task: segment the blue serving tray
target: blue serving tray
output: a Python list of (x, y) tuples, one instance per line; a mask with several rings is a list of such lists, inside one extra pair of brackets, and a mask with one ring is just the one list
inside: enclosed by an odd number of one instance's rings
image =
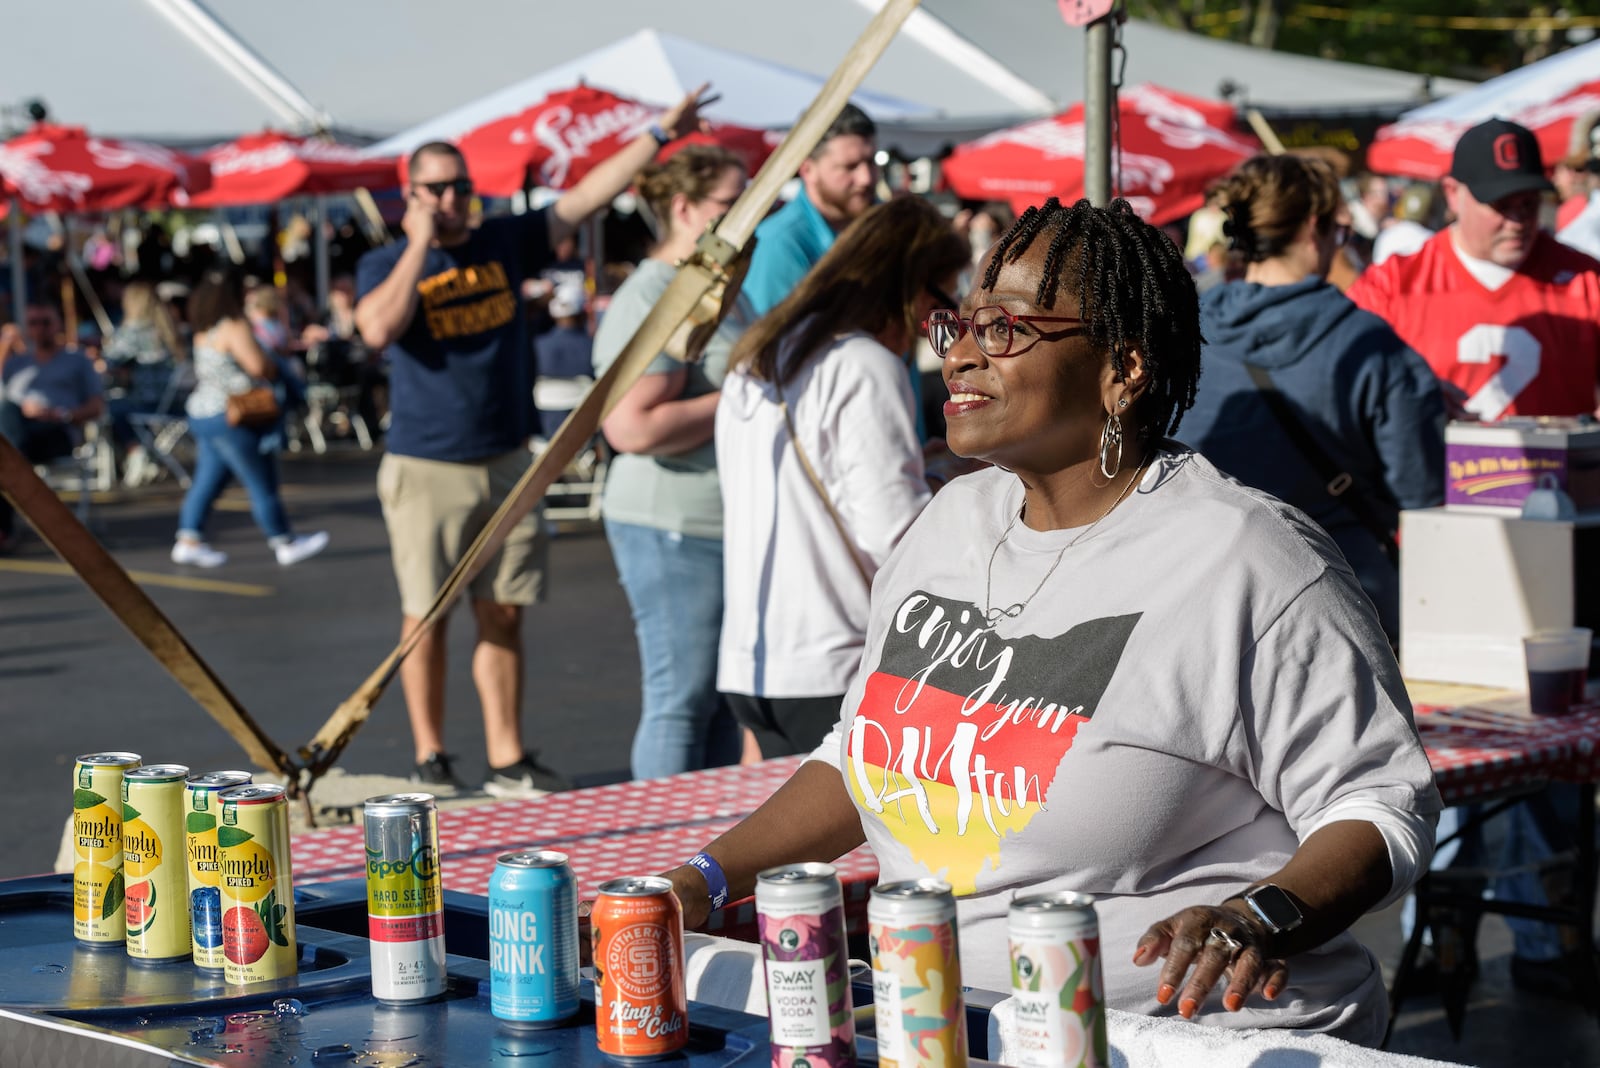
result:
[[(301, 974), (279, 981), (234, 988), (185, 962), (158, 966), (134, 965), (121, 950), (78, 947), (71, 934), (71, 875), (51, 875), (0, 882), (0, 1010), (0, 1060), (9, 1065), (114, 1065), (141, 1068), (178, 1064), (257, 1068), (302, 1065), (312, 1068), (435, 1068), (500, 1064), (557, 1068), (617, 1067), (595, 1045), (593, 986), (583, 982), (579, 1017), (559, 1028), (520, 1031), (491, 1015), (487, 961), (453, 951), (448, 957), (449, 992), (436, 1002), (402, 1007), (382, 1005), (371, 996), (364, 885), (360, 880), (314, 885), (295, 891)], [(770, 1064), (766, 1019), (695, 1003), (691, 1006), (689, 1047), (659, 1063), (709, 1068), (763, 1068)], [(487, 954), (486, 899), (446, 892), (447, 946)], [(875, 1047), (863, 1040), (861, 1065), (876, 1065)]]

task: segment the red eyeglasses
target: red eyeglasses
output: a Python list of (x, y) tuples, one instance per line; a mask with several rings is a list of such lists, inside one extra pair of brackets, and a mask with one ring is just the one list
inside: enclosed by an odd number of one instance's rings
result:
[(1013, 350), (1018, 335), (1017, 324), (1053, 323), (1080, 324), (1086, 321), (1080, 317), (1013, 315), (998, 306), (984, 306), (974, 310), (970, 317), (964, 318), (952, 310), (934, 310), (923, 323), (928, 339), (936, 354), (942, 357), (968, 332), (972, 333), (980, 350), (987, 356), (1000, 357), (1019, 355), (1042, 339), (1037, 333), (1030, 337), (1025, 327), (1022, 333), (1027, 342), (1021, 349)]

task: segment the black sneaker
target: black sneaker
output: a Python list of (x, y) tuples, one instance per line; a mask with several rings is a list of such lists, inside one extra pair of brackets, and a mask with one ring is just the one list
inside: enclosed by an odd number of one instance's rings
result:
[(410, 781), (420, 784), (433, 787), (445, 786), (457, 791), (467, 792), (468, 788), (452, 771), (451, 764), (453, 757), (445, 753), (435, 752), (424, 761), (416, 765)]
[(491, 768), (483, 785), (483, 792), (498, 797), (530, 797), (573, 789), (573, 784), (554, 771), (538, 763), (537, 753), (529, 752), (514, 764), (503, 768)]

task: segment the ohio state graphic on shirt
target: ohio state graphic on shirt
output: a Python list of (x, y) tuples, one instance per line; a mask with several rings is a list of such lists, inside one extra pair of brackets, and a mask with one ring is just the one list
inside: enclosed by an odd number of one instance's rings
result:
[(1023, 829), (1044, 806), (1062, 758), (1082, 725), (1092, 718), (1140, 615), (1133, 614), (1089, 620), (1059, 635), (1001, 638), (983, 625), (980, 607), (918, 591), (902, 600), (892, 616), (877, 668), (869, 675), (846, 742), (846, 780), (858, 805), (875, 813), (921, 864), (943, 873), (957, 894), (975, 893), (980, 872), (998, 869), (1000, 842)]

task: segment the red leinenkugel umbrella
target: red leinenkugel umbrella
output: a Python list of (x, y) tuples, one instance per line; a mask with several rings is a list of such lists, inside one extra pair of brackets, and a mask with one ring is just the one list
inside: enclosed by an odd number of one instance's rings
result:
[[(1506, 118), (1530, 129), (1538, 140), (1544, 165), (1548, 168), (1568, 155), (1575, 123), (1600, 110), (1600, 79), (1591, 79), (1553, 95), (1518, 107), (1514, 94), (1498, 99), (1478, 92), (1481, 86), (1458, 95), (1466, 100), (1451, 97), (1418, 109), (1379, 129), (1367, 154), (1367, 168), (1377, 173), (1407, 177), (1427, 181), (1437, 180), (1449, 172), (1455, 144), (1466, 130), (1496, 116)], [(1600, 60), (1600, 53), (1590, 52), (1591, 60)]]
[[(1187, 216), (1202, 206), (1208, 184), (1263, 149), (1254, 137), (1234, 131), (1234, 108), (1146, 84), (1125, 89), (1119, 94), (1120, 168), (1113, 161), (1113, 177), (1121, 193), (1147, 221), (1157, 225)], [(954, 193), (966, 199), (1008, 201), (1016, 212), (1055, 196), (1068, 205), (1084, 195), (1085, 126), (1081, 103), (1059, 115), (1003, 130), (957, 148), (942, 166), (944, 178)]]
[(276, 202), (293, 196), (346, 192), (360, 188), (385, 189), (399, 185), (396, 160), (392, 157), (367, 157), (355, 148), (316, 138), (303, 138), (267, 130), (212, 148), (202, 155), (211, 170), (211, 187), (188, 198), (188, 205), (201, 208)]
[(61, 213), (109, 211), (130, 207), (158, 206), (204, 189), (209, 180), (207, 167), (196, 158), (150, 143), (90, 137), (83, 128), (41, 123), (0, 146), (0, 187), (5, 195), (18, 197), (29, 210)]
[[(457, 140), (478, 192), (493, 196), (507, 196), (522, 189), (529, 183), (555, 189), (568, 189), (598, 164), (644, 132), (659, 115), (661, 110), (593, 87), (582, 86), (552, 94), (523, 111), (476, 128)], [(775, 147), (764, 131), (714, 123), (710, 132), (687, 139), (722, 144), (741, 156), (752, 173)]]

